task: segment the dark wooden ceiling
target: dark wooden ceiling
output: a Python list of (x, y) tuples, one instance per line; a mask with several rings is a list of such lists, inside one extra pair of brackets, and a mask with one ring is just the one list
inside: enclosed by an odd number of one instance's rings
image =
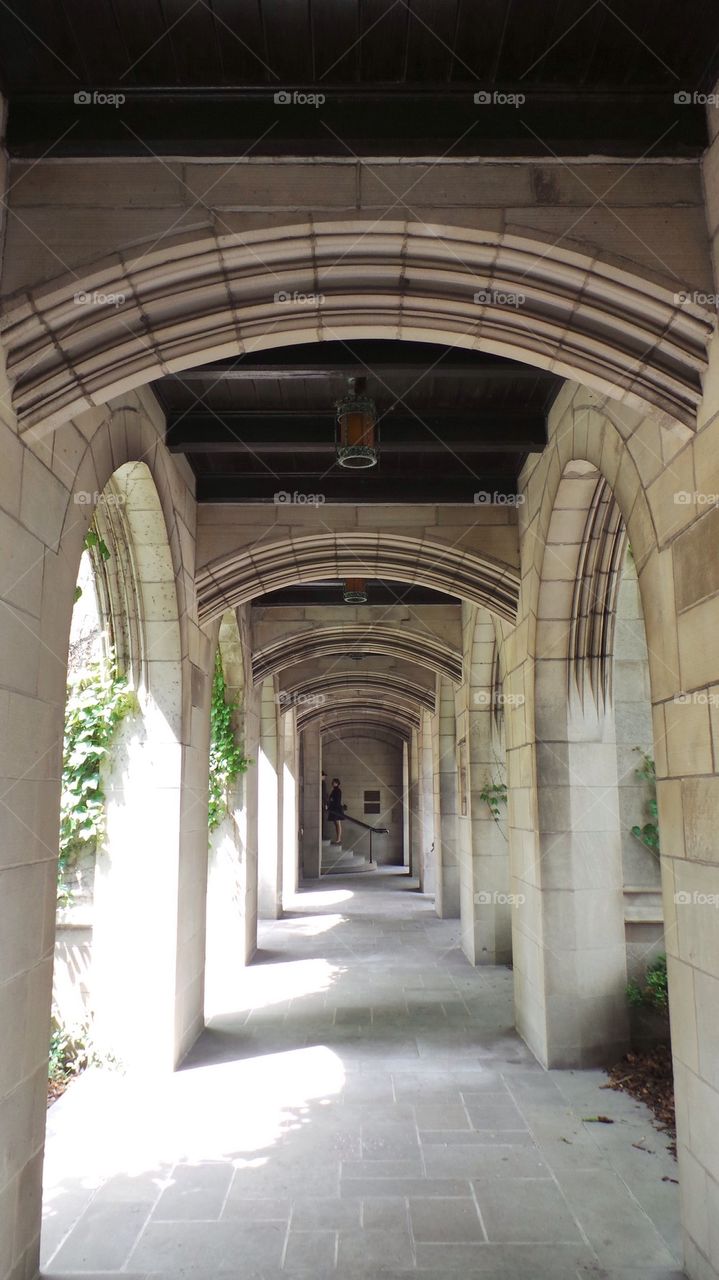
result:
[[(675, 107), (674, 94), (680, 90), (709, 90), (719, 70), (719, 6), (715, 0), (456, 0), (4, 0), (0, 7), (0, 77), (11, 102), (9, 138), (13, 152), (27, 155), (52, 139), (56, 154), (141, 151), (143, 147), (236, 154), (269, 131), (258, 147), (264, 155), (290, 150), (345, 154), (359, 144), (376, 154), (404, 141), (404, 150), (432, 150), (444, 138), (458, 153), (534, 152), (538, 146), (533, 134), (572, 153), (600, 148), (625, 153), (661, 140), (663, 153), (695, 151), (706, 139), (702, 106)], [(74, 92), (93, 88), (125, 92), (123, 108), (76, 109)], [(302, 87), (326, 93), (325, 106), (276, 107), (275, 91)], [(478, 89), (525, 93), (526, 105), (477, 108), (472, 95)]]
[[(437, 604), (462, 604), (458, 598), (429, 588), (389, 580), (369, 579), (364, 581), (368, 596), (367, 605), (383, 606)], [(293, 586), (257, 597), (252, 603), (255, 608), (316, 605), (346, 607), (343, 600), (343, 580), (338, 580)]]
[[(326, 502), (472, 502), (478, 492), (507, 496), (515, 492), (519, 471), (530, 451), (541, 451), (546, 441), (546, 413), (562, 381), (554, 374), (481, 353), (419, 343), (365, 340), (352, 343), (330, 342), (284, 348), (208, 365), (158, 380), (153, 384), (168, 418), (167, 443), (172, 451), (185, 454), (197, 478), (198, 499), (203, 502), (274, 501), (306, 500), (310, 494)], [(376, 402), (380, 434), (380, 459), (377, 467), (361, 472), (347, 471), (337, 464), (335, 452), (335, 402), (345, 394), (352, 375), (366, 378), (366, 391)]]

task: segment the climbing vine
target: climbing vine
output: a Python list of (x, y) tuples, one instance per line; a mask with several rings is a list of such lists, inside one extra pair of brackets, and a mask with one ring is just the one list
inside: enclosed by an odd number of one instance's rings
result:
[[(103, 561), (108, 561), (111, 557), (111, 553), (104, 540), (98, 533), (93, 524), (86, 533), (83, 544), (84, 549), (89, 551), (94, 548)], [(77, 584), (74, 594), (74, 604), (82, 597), (82, 588)]]
[(631, 834), (647, 847), (655, 857), (659, 858), (660, 852), (658, 817), (658, 809), (656, 793), (656, 769), (654, 760), (645, 752), (637, 748), (642, 758), (642, 763), (636, 770), (636, 776), (643, 779), (648, 783), (649, 793), (647, 804), (649, 819), (643, 826), (635, 825), (631, 827)]
[(113, 655), (92, 663), (69, 679), (66, 707), (63, 753), (59, 863), (58, 874), (61, 884), (64, 873), (83, 851), (96, 844), (104, 832), (104, 794), (101, 783), (101, 767), (116, 729), (123, 717), (137, 705), (135, 696), (128, 688), (125, 678), (117, 674)]
[(494, 819), (498, 820), (501, 814), (501, 807), (507, 805), (507, 786), (503, 783), (493, 782), (486, 785), (480, 792), (480, 798), (489, 808)]
[(648, 1006), (664, 1012), (668, 1011), (668, 991), (667, 962), (666, 955), (661, 954), (646, 967), (643, 984), (633, 980), (627, 985), (626, 992), (629, 1003), (633, 1006)]
[(229, 792), (237, 777), (246, 771), (251, 762), (236, 743), (232, 723), (236, 701), (227, 703), (226, 686), (219, 649), (216, 656), (212, 687), (211, 710), (211, 736), (210, 741), (208, 827), (210, 832), (217, 828), (229, 811)]
[(479, 799), (488, 806), (492, 817), (505, 841), (507, 837), (501, 825), (500, 820), (507, 805), (508, 792), (506, 783), (494, 780), (485, 784), (479, 794)]

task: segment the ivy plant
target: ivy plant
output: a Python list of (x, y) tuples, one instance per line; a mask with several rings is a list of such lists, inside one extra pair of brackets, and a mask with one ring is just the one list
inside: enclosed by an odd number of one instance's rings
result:
[(504, 840), (508, 841), (508, 837), (500, 820), (502, 816), (506, 816), (506, 811), (508, 795), (508, 790), (505, 782), (497, 780), (495, 775), (495, 779), (488, 781), (479, 793), (480, 800), (486, 804), (497, 827)]
[(493, 818), (498, 821), (501, 815), (502, 807), (506, 808), (508, 791), (505, 783), (499, 782), (492, 782), (485, 785), (479, 794), (480, 798), (489, 808)]
[(647, 809), (649, 816), (649, 820), (641, 826), (635, 825), (631, 827), (631, 834), (641, 842), (655, 857), (659, 858), (660, 852), (658, 817), (658, 809), (656, 793), (656, 769), (654, 760), (645, 752), (637, 748), (642, 758), (642, 763), (636, 770), (636, 776), (643, 779), (647, 782), (649, 789), (649, 797), (647, 803)]
[(107, 755), (115, 730), (125, 715), (137, 705), (135, 695), (128, 688), (126, 679), (118, 675), (113, 654), (104, 659), (91, 663), (71, 678), (68, 687), (65, 717), (61, 802), (60, 842), (58, 873), (61, 883), (64, 874), (82, 852), (96, 845), (104, 833), (105, 799), (101, 783), (101, 766)]
[[(91, 526), (86, 533), (83, 545), (86, 550), (96, 549), (102, 560), (106, 561), (111, 558), (111, 553), (104, 540), (97, 532), (95, 528)], [(82, 588), (77, 584), (74, 594), (74, 603), (78, 602), (82, 595)]]
[(219, 649), (216, 656), (212, 688), (210, 721), (211, 725), (209, 772), (208, 826), (210, 833), (217, 828), (229, 811), (229, 793), (238, 776), (246, 771), (251, 762), (236, 743), (232, 723), (237, 701), (227, 702), (226, 686)]
[(627, 985), (626, 992), (629, 1003), (633, 1006), (646, 1006), (657, 1009), (661, 1012), (668, 1012), (668, 991), (667, 962), (666, 955), (660, 955), (647, 966), (643, 984), (633, 980)]

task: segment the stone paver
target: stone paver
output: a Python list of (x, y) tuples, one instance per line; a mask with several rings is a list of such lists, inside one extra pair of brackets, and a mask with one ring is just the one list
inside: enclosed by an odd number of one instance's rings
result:
[[(172, 1079), (141, 1080), (103, 1072), (87, 1072), (49, 1112), (42, 1275), (49, 1277), (188, 1278), (386, 1280), (453, 1275), (494, 1280), (589, 1280), (675, 1280), (680, 1275), (677, 1186), (676, 1167), (642, 1105), (605, 1089), (602, 1072), (543, 1071), (511, 1028), (512, 975), (505, 969), (471, 969), (458, 948), (458, 921), (437, 921), (431, 904), (406, 876), (381, 872), (308, 886), (282, 921), (263, 924), (258, 962), (245, 972), (243, 1008), (217, 1017)], [(595, 1125), (587, 1118), (602, 1113), (615, 1124)]]

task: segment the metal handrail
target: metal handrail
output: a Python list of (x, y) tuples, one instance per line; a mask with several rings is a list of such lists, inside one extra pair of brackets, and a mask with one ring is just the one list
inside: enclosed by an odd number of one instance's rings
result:
[(370, 832), (369, 843), (369, 862), (373, 865), (373, 853), (372, 844), (373, 834), (389, 834), (389, 828), (385, 827), (376, 827), (350, 815), (345, 810), (343, 819), (351, 822)]

